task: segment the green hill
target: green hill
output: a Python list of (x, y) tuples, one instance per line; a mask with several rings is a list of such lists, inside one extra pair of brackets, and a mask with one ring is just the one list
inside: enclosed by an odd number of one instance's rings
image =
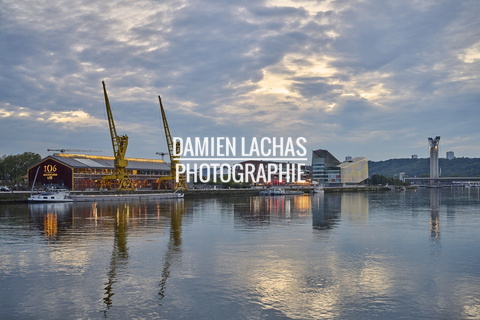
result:
[[(408, 177), (429, 177), (429, 158), (423, 158), (421, 159), (393, 159), (382, 161), (369, 161), (369, 174), (370, 178), (374, 174), (378, 174), (387, 177), (392, 177), (403, 171)], [(443, 159), (439, 159), (439, 166), (441, 171), (440, 175), (445, 177), (452, 176), (467, 176), (471, 177), (480, 176), (480, 158), (456, 158), (451, 160)]]

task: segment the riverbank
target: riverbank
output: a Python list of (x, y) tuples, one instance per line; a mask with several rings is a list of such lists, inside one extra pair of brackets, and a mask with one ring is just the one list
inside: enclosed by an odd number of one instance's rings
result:
[(328, 187), (324, 188), (324, 192), (330, 193), (337, 192), (356, 192), (375, 191), (373, 192), (381, 191), (385, 191), (392, 190), (392, 189), (388, 187), (378, 186), (367, 186), (365, 187)]
[(1, 192), (0, 195), (0, 203), (17, 202), (26, 202), (29, 196), (30, 196), (30, 192), (24, 191), (10, 191), (6, 192)]
[[(83, 198), (79, 201), (84, 201), (88, 200), (91, 201), (91, 198), (96, 198), (100, 201), (104, 201), (110, 197), (121, 196), (127, 200), (132, 200), (135, 196), (139, 199), (155, 199), (154, 195), (159, 195), (158, 199), (163, 197), (161, 195), (165, 196), (172, 193), (172, 190), (141, 190), (137, 191), (122, 192), (112, 191), (88, 191), (84, 192), (80, 191), (71, 191), (72, 198)], [(255, 189), (246, 188), (242, 189), (192, 189), (181, 191), (186, 197), (224, 196), (226, 195), (230, 196), (245, 195), (255, 195), (260, 193), (261, 189)], [(28, 191), (12, 191), (8, 192), (4, 192), (0, 193), (0, 203), (18, 203), (27, 202), (30, 192)]]
[[(186, 198), (193, 197), (219, 196), (257, 195), (264, 189), (252, 188), (243, 188), (241, 189), (190, 189), (182, 191)], [(171, 190), (141, 190), (137, 191), (120, 193), (116, 191), (90, 191), (86, 192), (78, 191), (73, 191), (70, 193), (74, 196), (84, 196), (104, 198), (105, 196), (122, 195), (128, 195), (132, 197), (138, 195), (139, 199), (145, 198), (156, 194), (162, 194), (171, 193)], [(8, 192), (0, 192), (0, 203), (17, 202), (27, 202), (27, 200), (30, 195), (30, 191), (12, 191)], [(376, 187), (333, 187), (325, 188), (324, 192), (328, 193), (339, 192), (354, 192), (377, 191), (386, 191), (390, 188), (374, 186)], [(307, 194), (312, 193), (313, 189), (311, 188), (286, 188), (286, 190), (303, 191)]]

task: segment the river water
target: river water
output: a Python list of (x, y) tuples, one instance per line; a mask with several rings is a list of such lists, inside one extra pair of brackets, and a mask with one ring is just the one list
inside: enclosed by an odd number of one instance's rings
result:
[(369, 193), (329, 193), (313, 196), (241, 197), (219, 197), (116, 203), (23, 204), (0, 205), (0, 319), (356, 319), (480, 319), (480, 188), (445, 188)]

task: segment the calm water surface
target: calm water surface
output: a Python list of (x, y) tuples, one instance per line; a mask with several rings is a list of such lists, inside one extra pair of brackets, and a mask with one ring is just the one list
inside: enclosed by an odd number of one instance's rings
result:
[(40, 204), (0, 205), (0, 319), (347, 319), (480, 319), (480, 188), (459, 189), (425, 189), (376, 193), (349, 193), (308, 196), (248, 197), (226, 197), (118, 203)]

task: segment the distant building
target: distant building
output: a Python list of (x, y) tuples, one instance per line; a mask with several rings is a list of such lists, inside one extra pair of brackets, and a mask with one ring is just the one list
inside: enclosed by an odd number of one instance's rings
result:
[(410, 157), (413, 159), (418, 159), (418, 155), (414, 154)]
[(455, 158), (454, 153), (453, 151), (450, 151), (446, 152), (446, 158), (449, 160), (451, 160)]
[[(30, 187), (34, 182), (37, 186), (53, 184), (63, 185), (71, 190), (94, 190), (100, 187), (103, 177), (114, 173), (114, 157), (56, 153), (43, 159), (39, 162), (28, 168), (28, 179)], [(170, 165), (161, 160), (151, 159), (127, 158), (128, 162), (127, 171), (136, 188), (156, 188), (158, 184), (158, 179), (163, 176), (167, 176), (170, 172)]]
[(316, 181), (323, 184), (330, 183), (340, 183), (340, 169), (337, 167), (341, 162), (328, 151), (323, 149), (319, 149), (312, 152), (312, 181)]
[(356, 157), (344, 162), (339, 165), (340, 171), (341, 183), (346, 184), (357, 184), (362, 182), (368, 178), (368, 159), (364, 157)]
[(304, 165), (306, 166), (302, 166), (301, 169), (303, 173), (302, 178), (302, 180), (306, 181), (311, 179), (312, 167), (311, 165)]
[(314, 150), (312, 154), (312, 181), (316, 181), (322, 184), (331, 186), (345, 184), (355, 184), (363, 182), (364, 180), (368, 178), (368, 160), (364, 157), (347, 157), (348, 160), (342, 163), (328, 151), (323, 149)]

